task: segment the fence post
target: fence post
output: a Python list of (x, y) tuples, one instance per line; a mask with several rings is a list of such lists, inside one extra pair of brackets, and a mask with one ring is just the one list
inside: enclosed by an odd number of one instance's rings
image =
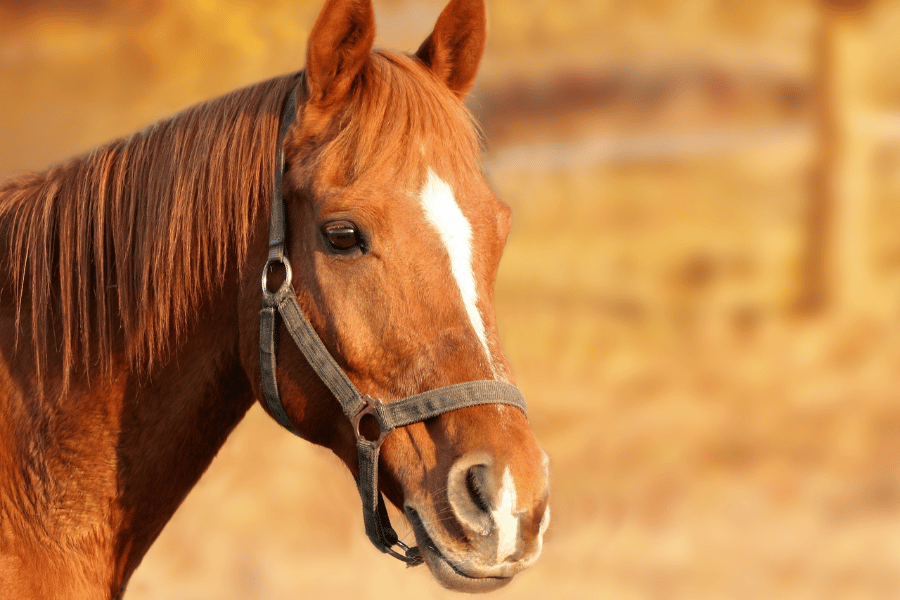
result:
[(869, 46), (865, 33), (864, 18), (871, 0), (819, 0), (819, 27), (817, 39), (815, 73), (817, 154), (813, 170), (806, 251), (801, 279), (801, 308), (814, 312), (826, 310), (852, 313), (865, 311), (873, 293), (873, 270), (871, 250), (867, 234), (872, 204), (871, 172), (873, 143), (861, 123), (867, 112), (865, 93)]

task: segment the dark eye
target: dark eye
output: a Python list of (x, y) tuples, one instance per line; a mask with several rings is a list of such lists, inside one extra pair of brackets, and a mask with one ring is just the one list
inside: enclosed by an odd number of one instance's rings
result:
[(329, 245), (334, 251), (345, 252), (357, 247), (362, 247), (362, 241), (354, 223), (340, 221), (328, 224), (323, 229), (323, 233)]

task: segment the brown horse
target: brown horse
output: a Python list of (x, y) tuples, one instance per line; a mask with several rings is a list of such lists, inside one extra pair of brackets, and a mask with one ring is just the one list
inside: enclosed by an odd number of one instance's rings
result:
[[(360, 392), (398, 406), (408, 396), (473, 381), (507, 382), (512, 378), (498, 341), (492, 306), (493, 283), (511, 219), (509, 209), (491, 193), (480, 172), (478, 136), (461, 100), (472, 84), (484, 46), (485, 22), (483, 0), (452, 0), (415, 56), (373, 50), (374, 18), (370, 0), (328, 0), (310, 36), (306, 70), (249, 87), (196, 107), (47, 171), (13, 179), (0, 190), (0, 599), (118, 598), (147, 550), (252, 403), (263, 398), (260, 358), (260, 271), (268, 259), (267, 227), (274, 197), (283, 198), (293, 298), (339, 368)], [(453, 590), (484, 591), (500, 587), (537, 558), (549, 519), (546, 457), (537, 445), (521, 409), (482, 401), (399, 428), (382, 443), (376, 486), (409, 516), (424, 559), (439, 582)], [(286, 420), (300, 435), (333, 451), (362, 480), (356, 449), (360, 438), (329, 389), (280, 324), (275, 374)]]

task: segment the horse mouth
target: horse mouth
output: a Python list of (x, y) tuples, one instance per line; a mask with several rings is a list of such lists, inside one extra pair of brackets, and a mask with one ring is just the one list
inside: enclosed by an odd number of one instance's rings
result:
[(504, 586), (512, 580), (512, 576), (486, 576), (468, 573), (459, 564), (455, 563), (442, 552), (427, 530), (417, 511), (411, 507), (406, 505), (405, 512), (412, 526), (417, 543), (432, 574), (439, 583), (450, 590), (471, 593), (489, 592)]

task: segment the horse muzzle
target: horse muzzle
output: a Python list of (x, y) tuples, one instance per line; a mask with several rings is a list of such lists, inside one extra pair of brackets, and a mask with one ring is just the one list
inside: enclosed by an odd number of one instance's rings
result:
[(487, 592), (504, 586), (517, 574), (532, 564), (539, 556), (550, 515), (545, 476), (538, 487), (525, 494), (519, 492), (510, 468), (496, 469), (489, 455), (482, 453), (471, 453), (462, 457), (451, 466), (447, 479), (447, 506), (430, 502), (409, 502), (404, 507), (425, 561), (434, 576), (443, 586), (456, 591), (471, 592)]

